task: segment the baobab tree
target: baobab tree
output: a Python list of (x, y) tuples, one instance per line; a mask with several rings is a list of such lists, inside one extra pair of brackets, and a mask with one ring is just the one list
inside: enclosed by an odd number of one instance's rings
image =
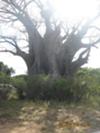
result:
[[(28, 72), (29, 75), (45, 73), (46, 74), (50, 74), (54, 76), (67, 76), (72, 75), (83, 65), (88, 62), (89, 55), (92, 47), (96, 47), (96, 46), (100, 41), (100, 37), (96, 36), (97, 37), (93, 38), (94, 34), (91, 32), (89, 32), (93, 34), (89, 34), (90, 41), (86, 43), (85, 44), (83, 40), (86, 36), (89, 30), (93, 30), (97, 31), (98, 34), (99, 28), (100, 27), (96, 27), (94, 22), (98, 19), (99, 19), (99, 13), (94, 17), (90, 19), (83, 20), (75, 25), (71, 26), (71, 27), (67, 25), (68, 24), (62, 21), (55, 15), (55, 11), (51, 3), (47, 0), (46, 1), (42, 0), (0, 0), (0, 18), (1, 26), (2, 31), (0, 37), (0, 51), (3, 52), (8, 52), (16, 56), (18, 56), (22, 57), (25, 62), (27, 66)], [(9, 26), (14, 28), (13, 29), (17, 32), (12, 32), (12, 34), (8, 36), (7, 31), (9, 34)], [(2, 24), (6, 25), (2, 27)]]

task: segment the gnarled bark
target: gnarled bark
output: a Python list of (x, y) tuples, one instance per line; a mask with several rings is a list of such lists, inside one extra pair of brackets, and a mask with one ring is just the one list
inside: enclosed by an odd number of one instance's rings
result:
[[(99, 16), (98, 14), (95, 18), (94, 18), (81, 25), (81, 24), (73, 28), (68, 29), (63, 28), (63, 24), (54, 17), (54, 13), (52, 8), (50, 4), (43, 3), (42, 1), (38, 0), (32, 1), (34, 0), (1, 0), (0, 2), (2, 3), (0, 7), (0, 21), (6, 23), (11, 23), (11, 21), (14, 25), (16, 22), (20, 22), (24, 28), (25, 32), (22, 32), (20, 27), (18, 27), (19, 31), (27, 35), (26, 39), (28, 46), (27, 45), (28, 50), (27, 52), (23, 49), (21, 47), (18, 43), (19, 43), (16, 37), (3, 35), (0, 35), (0, 40), (1, 44), (0, 45), (4, 45), (2, 44), (7, 43), (13, 48), (9, 50), (9, 47), (0, 50), (2, 52), (9, 52), (15, 55), (22, 57), (26, 63), (29, 75), (40, 74), (44, 73), (46, 74), (50, 74), (54, 76), (59, 76), (57, 75), (66, 76), (73, 75), (80, 67), (86, 63), (87, 63), (89, 55), (91, 48), (95, 46), (99, 41), (100, 43), (100, 38), (91, 43), (87, 44), (83, 44), (82, 40), (91, 26), (92, 22), (96, 20)], [(33, 9), (31, 15), (28, 11), (28, 6), (34, 3), (36, 7), (37, 5), (38, 12), (40, 17), (38, 21), (34, 16), (34, 10), (37, 8), (33, 5)], [(82, 49), (84, 49), (84, 51), (80, 52), (77, 59), (75, 60), (74, 61), (75, 55)], [(43, 34), (39, 31), (39, 27), (40, 28), (44, 29), (44, 34), (42, 35)], [(100, 29), (94, 26), (93, 26), (92, 27), (97, 29), (95, 30), (99, 30)], [(62, 32), (64, 32), (64, 35), (62, 35)], [(6, 15), (5, 17), (3, 16)]]

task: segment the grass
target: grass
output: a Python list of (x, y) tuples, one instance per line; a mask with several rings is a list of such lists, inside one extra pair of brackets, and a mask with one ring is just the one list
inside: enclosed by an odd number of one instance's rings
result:
[(37, 101), (33, 102), (34, 101), (19, 100), (21, 101), (17, 100), (11, 100), (7, 101), (3, 100), (4, 101), (0, 101), (0, 118), (12, 118), (16, 119), (17, 118), (18, 120), (18, 116), (24, 115), (26, 112), (28, 116), (29, 115), (31, 114), (31, 116), (33, 111), (34, 113), (34, 110), (47, 110), (49, 107), (50, 105), (50, 108), (54, 108), (55, 109), (59, 108), (63, 108), (68, 110), (68, 108), (74, 110), (75, 108), (79, 109), (78, 108), (84, 111), (88, 109), (93, 110), (93, 109), (97, 109), (100, 107), (96, 106), (92, 106), (88, 104), (84, 105), (85, 104), (69, 104), (65, 102), (58, 102), (50, 101), (52, 102), (44, 101), (46, 102), (41, 101)]

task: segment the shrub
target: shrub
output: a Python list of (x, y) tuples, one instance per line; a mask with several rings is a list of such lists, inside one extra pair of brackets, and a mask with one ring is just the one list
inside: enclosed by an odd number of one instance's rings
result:
[(38, 75), (30, 77), (23, 75), (13, 77), (13, 85), (17, 88), (17, 92), (20, 99), (24, 98), (36, 100), (56, 100), (60, 101), (77, 102), (83, 102), (92, 99), (93, 102), (93, 98), (98, 96), (100, 93), (100, 70), (96, 70), (92, 69), (83, 68), (79, 70), (74, 77), (67, 78), (67, 79), (62, 77), (57, 79), (53, 79), (51, 76), (47, 75)]
[(20, 99), (24, 99), (26, 95), (26, 93), (27, 83), (25, 78), (27, 78), (27, 77), (23, 75), (24, 76), (21, 75), (19, 76), (13, 77), (12, 80), (12, 85), (16, 88), (18, 97)]
[[(95, 100), (98, 96), (100, 93), (100, 69), (85, 68), (83, 68), (79, 70), (74, 79), (78, 78), (77, 79), (76, 81), (80, 83), (75, 83), (79, 85), (75, 90), (76, 96), (77, 94), (82, 95), (82, 98), (81, 99), (85, 101), (91, 101), (91, 99), (94, 99)], [(77, 92), (77, 90), (80, 90), (80, 93)]]
[(74, 94), (71, 87), (72, 87), (72, 79), (67, 80), (63, 78), (55, 79), (53, 79), (49, 76), (32, 76), (34, 77), (29, 77), (27, 81), (27, 85), (28, 87), (26, 93), (28, 99), (33, 99), (33, 100), (37, 99), (44, 100), (53, 100), (64, 101), (64, 100), (68, 101), (72, 101), (74, 97), (73, 98)]
[(12, 99), (16, 99), (16, 88), (14, 87), (10, 84), (0, 84), (0, 100), (7, 100)]
[(11, 77), (5, 73), (1, 72), (0, 73), (0, 97), (1, 101), (3, 98), (4, 100), (8, 99), (15, 98), (15, 95), (16, 91), (14, 87), (12, 86), (11, 85)]
[(45, 75), (41, 76), (43, 75), (40, 75), (36, 76), (28, 77), (27, 82), (27, 88), (26, 92), (28, 100), (29, 99), (39, 99), (40, 97), (40, 99), (44, 97), (44, 93), (45, 85), (47, 84), (45, 84), (48, 78), (48, 76), (43, 76)]
[(10, 83), (11, 78), (10, 80), (10, 78), (11, 77), (6, 74), (2, 72), (0, 72), (0, 83), (7, 84), (5, 83)]

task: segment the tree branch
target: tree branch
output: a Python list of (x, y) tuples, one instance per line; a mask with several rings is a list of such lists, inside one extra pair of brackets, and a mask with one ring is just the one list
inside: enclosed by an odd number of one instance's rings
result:
[(82, 39), (84, 36), (87, 32), (91, 26), (91, 24), (95, 21), (100, 17), (100, 13), (99, 12), (96, 16), (86, 21), (84, 25), (83, 23), (83, 25), (79, 31), (78, 30), (78, 34)]
[[(91, 47), (89, 48), (88, 48), (81, 53), (76, 61), (73, 61), (71, 64), (71, 72), (74, 73), (76, 72), (74, 71), (77, 71), (80, 67), (81, 66), (85, 64), (86, 63), (87, 63), (90, 52)], [(83, 56), (86, 54), (86, 56), (84, 58)]]
[(10, 53), (14, 55), (17, 55), (17, 53), (12, 51), (13, 50), (9, 50), (5, 49), (6, 50), (0, 50), (0, 52), (5, 52), (3, 53), (7, 52)]
[(3, 43), (8, 43), (15, 47), (16, 49), (20, 49), (19, 48), (17, 44), (17, 41), (15, 37), (11, 37), (0, 35), (0, 40), (1, 38), (0, 42)]

